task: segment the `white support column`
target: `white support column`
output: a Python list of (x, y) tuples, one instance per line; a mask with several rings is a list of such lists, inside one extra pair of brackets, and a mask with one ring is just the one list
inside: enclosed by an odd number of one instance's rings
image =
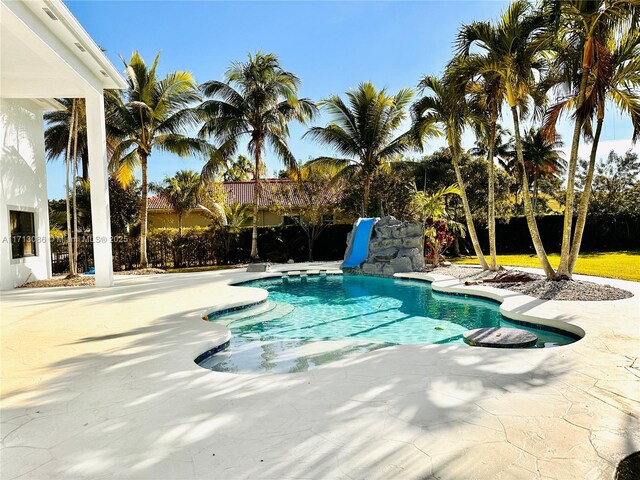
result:
[(86, 115), (91, 205), (94, 260), (96, 286), (101, 287), (111, 286), (113, 282), (112, 254), (108, 181), (108, 162), (106, 148), (106, 141), (104, 103), (103, 93), (86, 96)]

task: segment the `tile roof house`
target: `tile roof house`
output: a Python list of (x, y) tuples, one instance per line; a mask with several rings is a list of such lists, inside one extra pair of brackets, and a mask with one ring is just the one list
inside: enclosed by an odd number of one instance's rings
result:
[[(286, 204), (293, 207), (304, 205), (304, 201), (295, 181), (288, 179), (262, 179), (261, 184), (262, 191), (259, 200), (259, 212), (258, 225), (262, 227), (282, 225), (288, 220), (275, 210), (278, 205)], [(177, 228), (178, 222), (177, 217), (166, 200), (157, 196), (148, 198), (148, 216), (149, 228)], [(232, 182), (223, 182), (222, 186), (226, 192), (226, 204), (244, 204), (253, 205), (254, 193), (254, 181), (234, 181)], [(183, 220), (183, 226), (188, 227), (207, 227), (211, 222), (209, 218), (201, 209), (195, 208)], [(338, 197), (335, 193), (328, 193), (326, 202), (335, 202)], [(333, 221), (331, 218), (326, 221)]]

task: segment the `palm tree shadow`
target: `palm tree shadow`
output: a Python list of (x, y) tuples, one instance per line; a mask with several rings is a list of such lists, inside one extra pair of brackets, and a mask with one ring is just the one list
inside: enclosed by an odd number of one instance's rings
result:
[[(147, 325), (124, 332), (87, 336), (68, 343), (72, 345), (96, 345), (89, 351), (41, 366), (42, 371), (57, 372), (37, 386), (5, 392), (3, 418), (29, 417), (31, 422), (6, 436), (7, 444), (35, 445), (42, 441), (66, 446), (52, 465), (82, 474), (86, 461), (100, 459), (92, 475), (113, 474), (166, 476), (179, 457), (190, 457), (197, 472), (223, 472), (230, 476), (270, 477), (299, 476), (319, 478), (335, 475), (337, 459), (355, 471), (381, 471), (396, 463), (431, 476), (428, 439), (489, 421), (482, 403), (510, 392), (533, 394), (567, 373), (571, 366), (545, 362), (546, 356), (528, 357), (526, 352), (477, 351), (463, 345), (449, 346), (411, 345), (386, 348), (325, 366), (311, 372), (279, 375), (236, 375), (210, 372), (192, 365), (193, 358), (177, 358), (187, 344), (197, 348), (209, 335), (198, 319), (200, 309), (190, 309), (168, 314)], [(119, 301), (129, 293), (126, 286), (103, 292), (92, 302)], [(46, 425), (53, 419), (68, 426), (41, 441)], [(166, 287), (161, 284), (152, 289), (142, 288), (137, 295), (161, 294)], [(508, 373), (500, 372), (510, 365)]]

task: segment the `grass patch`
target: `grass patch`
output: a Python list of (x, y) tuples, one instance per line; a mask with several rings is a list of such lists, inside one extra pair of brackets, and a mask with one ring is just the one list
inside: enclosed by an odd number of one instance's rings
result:
[(170, 268), (166, 269), (166, 273), (189, 273), (220, 270), (243, 268), (247, 265), (215, 265), (213, 266), (206, 266), (190, 267)]
[[(586, 252), (581, 254), (577, 262), (574, 273), (636, 281), (640, 281), (640, 251), (620, 251), (616, 252)], [(508, 266), (514, 266), (540, 268), (540, 264), (536, 255), (524, 254), (514, 254), (510, 255), (497, 255), (498, 264)], [(478, 264), (476, 257), (460, 257), (450, 259), (451, 263), (464, 264)], [(559, 265), (560, 254), (549, 254), (549, 260), (555, 269)]]

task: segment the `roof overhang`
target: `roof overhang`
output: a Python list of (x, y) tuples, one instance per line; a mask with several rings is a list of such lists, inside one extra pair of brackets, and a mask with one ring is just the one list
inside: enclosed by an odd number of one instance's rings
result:
[(26, 2), (14, 0), (0, 0), (0, 96), (7, 98), (30, 98), (81, 97), (108, 89), (124, 89), (127, 85), (124, 79), (63, 3), (59, 0), (34, 0)]

